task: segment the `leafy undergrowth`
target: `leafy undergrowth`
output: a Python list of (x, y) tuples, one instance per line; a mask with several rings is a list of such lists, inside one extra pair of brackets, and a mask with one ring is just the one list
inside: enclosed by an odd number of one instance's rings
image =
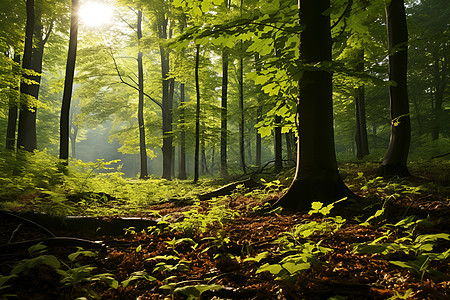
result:
[[(115, 210), (123, 215), (136, 215), (156, 218), (158, 223), (141, 232), (127, 227), (121, 235), (101, 235), (91, 232), (56, 232), (61, 236), (74, 236), (102, 241), (106, 247), (100, 250), (84, 249), (73, 247), (52, 247), (36, 246), (26, 251), (3, 256), (0, 266), (0, 297), (25, 299), (145, 299), (449, 299), (450, 283), (449, 197), (448, 174), (442, 166), (418, 165), (412, 168), (423, 177), (388, 181), (375, 177), (375, 164), (342, 166), (342, 174), (353, 191), (364, 198), (357, 200), (344, 200), (331, 205), (314, 202), (310, 211), (296, 213), (272, 209), (270, 204), (283, 194), (283, 185), (278, 181), (268, 181), (259, 189), (251, 191), (239, 186), (232, 194), (200, 202), (193, 197), (178, 198), (149, 205), (139, 212)], [(2, 220), (1, 242), (5, 245), (18, 224)], [(16, 239), (27, 239), (39, 237), (39, 233), (22, 229)], [(119, 206), (121, 202), (117, 199), (103, 199), (105, 207)], [(23, 201), (19, 209), (27, 209), (27, 204)], [(36, 208), (37, 202), (29, 201), (31, 207)]]

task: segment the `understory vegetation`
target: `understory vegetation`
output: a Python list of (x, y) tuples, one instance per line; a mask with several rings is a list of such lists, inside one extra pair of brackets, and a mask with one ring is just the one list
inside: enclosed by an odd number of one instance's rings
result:
[[(199, 197), (225, 184), (224, 180), (172, 181), (158, 179), (134, 180), (123, 178), (118, 161), (86, 163), (77, 162), (63, 174), (59, 161), (43, 152), (36, 152), (17, 159), (2, 157), (0, 161), (0, 202), (3, 212), (24, 216), (25, 211), (33, 211), (45, 216), (90, 216), (104, 221), (104, 227), (117, 218), (137, 217), (131, 225), (112, 235), (96, 227), (81, 229), (48, 225), (48, 229), (57, 236), (45, 239), (41, 230), (21, 220), (2, 217), (0, 255), (0, 298), (5, 299), (303, 299), (447, 299), (450, 286), (450, 232), (449, 228), (450, 164), (444, 159), (409, 163), (413, 178), (387, 180), (377, 176), (378, 161), (340, 164), (340, 170), (345, 182), (361, 199), (344, 199), (328, 205), (313, 201), (310, 211), (296, 213), (283, 210), (272, 205), (285, 193), (295, 171), (289, 168), (277, 175), (261, 173), (252, 179), (258, 184), (250, 188), (240, 183), (228, 194), (203, 200)], [(65, 244), (51, 243), (61, 237), (76, 237)], [(141, 226), (142, 220), (153, 221), (150, 225)]]

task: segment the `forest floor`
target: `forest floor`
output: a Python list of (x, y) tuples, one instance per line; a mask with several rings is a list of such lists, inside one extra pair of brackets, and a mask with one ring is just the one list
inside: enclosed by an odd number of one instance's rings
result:
[[(266, 184), (264, 189), (250, 191), (240, 186), (232, 194), (203, 201), (185, 201), (178, 199), (153, 205), (144, 213), (123, 213), (123, 216), (144, 217), (157, 220), (155, 225), (142, 230), (128, 228), (120, 233), (106, 234), (92, 230), (51, 229), (57, 236), (74, 237), (97, 241), (101, 240), (104, 246), (98, 249), (57, 246), (39, 247), (0, 253), (0, 299), (123, 299), (450, 299), (450, 170), (431, 164), (412, 165), (410, 169), (415, 178), (385, 180), (376, 177), (375, 164), (347, 164), (340, 169), (346, 184), (363, 199), (343, 201), (327, 207), (315, 202), (311, 211), (295, 212), (272, 210), (269, 203), (281, 196), (282, 186)], [(6, 245), (13, 234), (15, 242), (45, 237), (42, 232), (26, 224), (17, 230), (20, 221), (1, 217), (0, 245)], [(255, 200), (254, 193), (265, 193), (262, 201)], [(33, 209), (23, 204), (21, 210)]]

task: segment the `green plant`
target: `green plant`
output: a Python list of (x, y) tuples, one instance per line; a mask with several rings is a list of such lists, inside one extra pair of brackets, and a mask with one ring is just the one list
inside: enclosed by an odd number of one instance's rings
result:
[(18, 297), (16, 296), (17, 295), (4, 293), (4, 289), (5, 290), (12, 286), (10, 285), (5, 285), (7, 281), (8, 281), (13, 278), (17, 277), (17, 275), (13, 274), (11, 275), (0, 275), (0, 299), (5, 300), (9, 298), (7, 297)]
[(156, 280), (156, 278), (147, 274), (147, 272), (143, 271), (138, 271), (134, 272), (126, 279), (121, 282), (122, 287), (124, 287), (124, 288), (130, 284), (130, 282), (140, 280), (152, 281)]
[[(416, 226), (421, 225), (431, 226), (430, 222), (425, 219), (417, 219), (412, 216), (405, 218), (393, 225), (386, 225), (390, 228), (383, 235), (372, 241), (354, 244), (354, 252), (365, 254), (379, 254), (387, 256), (393, 253), (403, 253), (407, 255), (413, 254), (415, 259), (407, 261), (403, 261), (393, 260), (388, 262), (401, 267), (405, 268), (414, 273), (420, 276), (420, 281), (423, 281), (424, 275), (427, 274), (438, 277), (442, 277), (441, 273), (429, 268), (430, 261), (441, 261), (447, 259), (450, 255), (450, 250), (438, 253), (431, 252), (434, 248), (439, 240), (450, 240), (450, 235), (446, 233), (424, 234), (416, 234)], [(397, 235), (403, 235), (390, 242), (381, 242), (384, 240), (388, 240)]]

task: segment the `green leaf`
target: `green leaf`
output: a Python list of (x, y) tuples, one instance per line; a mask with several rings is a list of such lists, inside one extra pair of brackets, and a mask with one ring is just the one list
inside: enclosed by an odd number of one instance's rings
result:
[(138, 271), (134, 272), (126, 279), (121, 282), (122, 287), (126, 287), (132, 281), (142, 279), (149, 281), (153, 281), (157, 279), (156, 278), (147, 274), (145, 271)]
[(25, 259), (20, 262), (15, 266), (11, 272), (11, 274), (19, 274), (27, 271), (39, 265), (44, 264), (45, 264), (51, 267), (58, 268), (60, 267), (60, 263), (56, 256), (52, 255), (42, 255), (35, 258), (29, 259)]
[(187, 299), (191, 300), (192, 299), (199, 299), (202, 293), (209, 290), (218, 290), (222, 288), (222, 286), (215, 284), (208, 285), (204, 284), (201, 284), (197, 285), (190, 285), (182, 287), (179, 287), (174, 289), (174, 293), (180, 293), (188, 297)]
[(268, 251), (266, 251), (259, 253), (255, 258), (251, 257), (244, 259), (244, 262), (249, 261), (254, 261), (259, 262), (263, 259), (267, 258), (270, 255)]
[(283, 264), (282, 263), (282, 267), (288, 271), (291, 275), (295, 274), (303, 270), (306, 270), (310, 268), (312, 264), (308, 263), (303, 263), (287, 262)]
[(267, 263), (261, 266), (257, 269), (256, 274), (266, 271), (270, 272), (272, 275), (276, 275), (280, 273), (283, 269), (281, 265), (277, 264), (271, 264)]

